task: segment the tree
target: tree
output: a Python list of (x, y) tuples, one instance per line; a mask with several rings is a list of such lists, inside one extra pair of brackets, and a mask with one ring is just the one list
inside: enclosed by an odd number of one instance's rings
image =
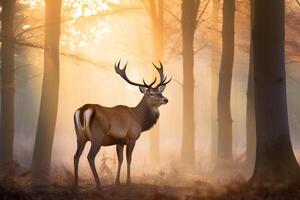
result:
[(60, 26), (61, 4), (61, 0), (45, 0), (45, 25), (44, 48), (44, 73), (42, 87), (41, 101), (36, 134), (32, 165), (32, 179), (37, 181), (48, 177), (50, 169), (52, 148), (55, 129), (58, 105), (59, 85), (59, 48)]
[(181, 18), (182, 34), (182, 40), (183, 44), (182, 48), (183, 62), (183, 130), (182, 139), (181, 160), (184, 165), (193, 167), (195, 160), (195, 147), (194, 140), (195, 136), (194, 117), (194, 77), (193, 73), (194, 67), (194, 37), (197, 21), (197, 14), (200, 3), (200, 0), (182, 0), (182, 14)]
[(252, 33), (253, 47), (254, 76), (255, 78), (255, 106), (256, 128), (256, 139), (257, 143), (256, 152), (256, 159), (254, 171), (249, 183), (256, 185), (258, 184), (269, 185), (270, 183), (281, 184), (286, 184), (295, 178), (297, 178), (300, 173), (298, 164), (295, 158), (291, 144), (289, 131), (287, 105), (285, 65), (285, 5), (284, 0), (269, 1), (265, 0), (254, 0), (254, 7), (253, 11), (254, 17)]
[[(253, 61), (253, 50), (252, 39), (250, 42), (249, 68), (248, 76), (247, 97), (247, 101), (246, 122), (246, 164), (250, 166), (254, 165), (255, 159), (255, 145), (256, 147), (255, 129), (256, 125), (255, 120), (255, 107), (254, 103), (255, 99), (254, 94), (254, 82)], [(252, 28), (253, 25), (253, 16), (251, 15), (250, 19), (251, 23), (250, 22)], [(251, 0), (250, 6), (252, 10), (253, 8), (253, 0)], [(253, 13), (252, 11), (251, 14)]]
[(164, 0), (149, 0), (150, 10), (150, 14), (152, 26), (152, 31), (154, 47), (154, 56), (158, 59), (163, 59), (164, 53), (164, 33), (163, 35), (164, 29)]
[(217, 163), (219, 166), (232, 161), (232, 120), (230, 106), (231, 85), (232, 79), (232, 75), (234, 56), (234, 26), (235, 4), (235, 0), (224, 0), (223, 9), (223, 17), (222, 48), (222, 52), (220, 69), (219, 76), (219, 85), (217, 101), (218, 123), (218, 136), (217, 159)]
[(250, 59), (248, 77), (247, 96), (246, 125), (246, 164), (250, 166), (254, 165), (255, 159), (255, 148), (256, 144), (255, 131), (256, 124), (255, 113), (255, 107), (254, 103), (255, 99), (254, 88), (254, 82), (253, 61), (253, 48), (251, 43), (250, 45)]
[(220, 0), (213, 0), (212, 3), (211, 24), (212, 31), (211, 36), (212, 43), (211, 50), (211, 57), (212, 55), (210, 67), (211, 69), (211, 150), (212, 160), (215, 160), (216, 155), (217, 151), (217, 137), (218, 133), (217, 116), (217, 99), (218, 81), (217, 77), (219, 69), (220, 49), (220, 34), (218, 31), (219, 16), (220, 6)]
[[(164, 29), (163, 25), (164, 17), (163, 18), (164, 13), (163, 8), (164, 10), (164, 1), (162, 0), (149, 0), (149, 12), (151, 20), (152, 26), (152, 31), (154, 48), (153, 51), (154, 59), (157, 60), (157, 59), (162, 61), (162, 60), (164, 56), (164, 39), (163, 35)], [(149, 150), (150, 154), (150, 161), (153, 163), (158, 163), (159, 161), (159, 154), (160, 150), (159, 145), (160, 144), (159, 137), (159, 121), (153, 128), (151, 131), (150, 138)]]
[(14, 19), (16, 0), (9, 0), (5, 1), (2, 1), (1, 26), (1, 38), (2, 42), (1, 49), (1, 111), (0, 134), (0, 174), (4, 174), (8, 173), (9, 165), (12, 164), (14, 151), (13, 152), (14, 132), (14, 91), (15, 87), (14, 80), (14, 56), (15, 52), (14, 33)]

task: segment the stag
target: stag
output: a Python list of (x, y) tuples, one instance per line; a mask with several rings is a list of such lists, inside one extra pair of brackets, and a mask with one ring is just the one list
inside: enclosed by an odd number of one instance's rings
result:
[(77, 149), (74, 158), (74, 163), (75, 183), (78, 187), (78, 170), (79, 160), (87, 141), (91, 141), (91, 147), (87, 157), (92, 172), (96, 183), (97, 189), (101, 190), (101, 184), (95, 166), (95, 158), (100, 149), (101, 146), (105, 146), (116, 145), (116, 151), (118, 159), (118, 168), (115, 183), (120, 185), (120, 172), (123, 159), (123, 153), (124, 145), (126, 145), (127, 175), (127, 184), (131, 182), (130, 175), (130, 169), (132, 154), (136, 141), (140, 136), (142, 132), (150, 129), (157, 121), (159, 117), (159, 112), (158, 107), (164, 104), (168, 103), (168, 99), (162, 95), (162, 93), (167, 85), (171, 80), (166, 77), (163, 72), (163, 66), (160, 62), (160, 67), (153, 65), (159, 74), (160, 80), (158, 84), (154, 87), (156, 79), (148, 85), (143, 79), (143, 84), (135, 83), (128, 78), (126, 74), (127, 62), (122, 70), (120, 67), (120, 61), (114, 65), (116, 73), (120, 75), (127, 83), (139, 87), (140, 92), (144, 94), (143, 97), (136, 107), (129, 107), (124, 105), (120, 105), (113, 107), (106, 107), (95, 104), (88, 104), (84, 105), (75, 112), (74, 117), (74, 122), (77, 139)]

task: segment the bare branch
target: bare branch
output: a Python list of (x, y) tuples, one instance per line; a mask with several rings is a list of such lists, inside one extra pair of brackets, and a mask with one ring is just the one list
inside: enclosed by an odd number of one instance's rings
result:
[(236, 13), (237, 12), (248, 17), (250, 17), (250, 14), (245, 12), (240, 11), (242, 10), (236, 9)]
[(164, 10), (168, 12), (167, 13), (171, 15), (172, 17), (176, 19), (177, 22), (181, 23), (181, 19), (178, 17), (171, 11), (165, 7)]
[(200, 6), (200, 0), (196, 0), (195, 5), (196, 3), (195, 8), (196, 13), (197, 13)]
[[(121, 7), (123, 8), (116, 9), (112, 11), (103, 11), (99, 13), (89, 16), (82, 16), (75, 19), (78, 20), (82, 18), (83, 18), (87, 19), (97, 17), (103, 17), (111, 15), (120, 14), (124, 12), (128, 12), (128, 11), (141, 9), (141, 7)], [(30, 28), (23, 31), (19, 33), (15, 36), (16, 39), (21, 37), (23, 35), (30, 32), (40, 29), (45, 28), (45, 26), (48, 26), (56, 24), (55, 22), (51, 24), (46, 24)], [(67, 22), (70, 21), (74, 20), (74, 18), (70, 17), (70, 18), (62, 20), (61, 21), (60, 23), (62, 24)]]
[(172, 80), (182, 87), (183, 87), (183, 84), (181, 82), (174, 78), (172, 78)]
[(221, 32), (223, 31), (210, 26), (208, 26), (207, 29), (215, 31), (219, 33), (223, 33)]
[[(103, 65), (109, 64), (107, 63), (102, 63), (96, 62), (86, 58), (80, 56), (75, 54), (72, 54), (64, 52), (59, 52), (60, 55), (63, 56), (71, 58), (78, 61), (90, 64), (94, 66), (96, 66), (104, 69)], [(16, 44), (20, 46), (32, 48), (44, 50), (44, 46), (42, 45), (41, 45), (30, 43), (20, 41), (16, 41), (15, 45)], [(113, 70), (112, 69), (106, 70), (113, 72)]]
[(200, 51), (207, 47), (207, 46), (208, 45), (204, 44), (202, 45), (198, 48), (194, 50), (194, 55), (198, 53)]
[(196, 20), (196, 24), (198, 24), (198, 23), (202, 17), (206, 10), (210, 2), (210, 0), (207, 0), (206, 4), (205, 5), (202, 10), (198, 16)]
[(16, 39), (25, 34), (32, 31), (40, 29), (45, 28), (46, 25), (41, 25), (39, 26), (33, 27), (25, 30), (19, 33), (15, 36)]

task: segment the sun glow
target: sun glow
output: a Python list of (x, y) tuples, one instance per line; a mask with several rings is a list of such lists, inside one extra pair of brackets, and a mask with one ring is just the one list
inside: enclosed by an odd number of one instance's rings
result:
[(22, 26), (22, 29), (25, 30), (29, 29), (31, 26), (27, 24), (26, 24)]
[(96, 14), (102, 11), (109, 10), (110, 10), (110, 8), (107, 4), (111, 2), (104, 1), (92, 0), (78, 0), (76, 1), (75, 1), (70, 5), (74, 8), (71, 16), (75, 18), (83, 16), (88, 17)]
[(20, 3), (26, 5), (27, 5), (31, 8), (34, 8), (38, 6), (44, 6), (45, 4), (43, 0), (20, 0)]
[[(111, 5), (115, 5), (120, 4), (120, 0), (62, 0), (62, 23), (61, 44), (64, 49), (72, 51), (80, 50), (87, 47), (90, 44), (100, 43), (100, 42), (103, 37), (111, 32), (110, 25), (106, 16), (99, 16), (105, 12), (112, 11)], [(20, 0), (21, 4), (28, 6), (29, 9), (35, 9), (42, 14), (45, 5), (44, 0)], [(28, 29), (32, 26), (29, 24), (23, 27), (23, 29)]]

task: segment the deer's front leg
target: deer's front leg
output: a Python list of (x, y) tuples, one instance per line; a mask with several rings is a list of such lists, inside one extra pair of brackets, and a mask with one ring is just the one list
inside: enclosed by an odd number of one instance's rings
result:
[(135, 144), (135, 140), (131, 140), (133, 139), (129, 140), (127, 144), (126, 151), (127, 167), (127, 182), (125, 183), (130, 184), (131, 180), (130, 179), (130, 168), (132, 156), (132, 154)]
[(124, 145), (117, 144), (116, 147), (117, 154), (118, 160), (118, 167), (116, 179), (115, 184), (120, 184), (120, 173), (121, 167), (123, 160), (123, 153)]

